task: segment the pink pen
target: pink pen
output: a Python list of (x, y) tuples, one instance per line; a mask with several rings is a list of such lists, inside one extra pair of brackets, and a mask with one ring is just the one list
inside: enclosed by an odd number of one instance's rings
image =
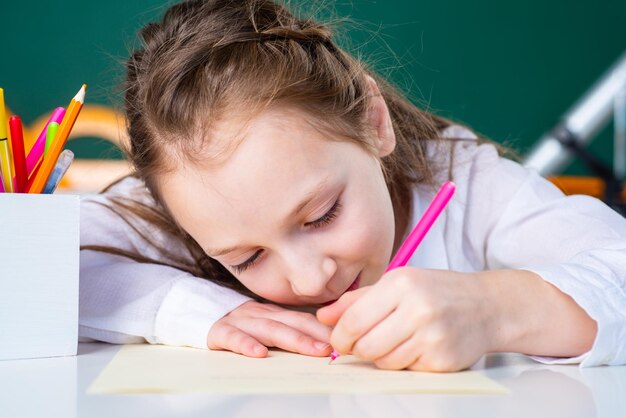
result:
[(48, 121), (44, 127), (38, 138), (30, 150), (26, 159), (26, 166), (29, 177), (39, 161), (42, 157), (44, 152), (46, 140), (46, 134), (48, 126), (51, 122), (55, 122), (60, 124), (65, 114), (65, 109), (62, 107), (57, 107), (52, 113)]
[[(434, 223), (443, 211), (447, 205), (454, 193), (456, 188), (455, 184), (447, 180), (441, 187), (416, 225), (405, 240), (388, 266), (385, 273), (396, 268), (405, 266)], [(329, 364), (341, 355), (337, 351), (333, 350)]]

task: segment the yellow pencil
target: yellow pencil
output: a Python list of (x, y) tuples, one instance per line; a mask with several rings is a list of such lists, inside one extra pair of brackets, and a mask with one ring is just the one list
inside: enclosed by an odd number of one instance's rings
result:
[(10, 152), (9, 142), (7, 138), (6, 120), (6, 113), (4, 99), (4, 92), (2, 88), (0, 88), (0, 166), (2, 173), (2, 178), (5, 192), (14, 192), (13, 188), (12, 160)]
[(62, 121), (51, 145), (44, 159), (40, 164), (41, 166), (38, 171), (28, 189), (28, 193), (42, 193), (48, 179), (53, 170), (60, 155), (66, 143), (72, 128), (82, 108), (84, 101), (86, 89), (86, 85), (84, 83), (80, 90), (71, 101), (67, 109), (65, 116)]

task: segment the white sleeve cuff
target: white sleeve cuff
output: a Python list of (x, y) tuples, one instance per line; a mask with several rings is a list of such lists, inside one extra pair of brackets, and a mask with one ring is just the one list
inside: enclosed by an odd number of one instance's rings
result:
[(582, 368), (584, 361), (589, 355), (590, 351), (579, 356), (573, 357), (556, 357), (534, 356), (528, 356), (532, 359), (541, 363), (550, 365), (563, 364), (580, 364)]
[(160, 306), (155, 319), (153, 335), (158, 336), (155, 340), (149, 342), (169, 345), (184, 346), (207, 349), (207, 334), (215, 322), (251, 298), (242, 295), (204, 279), (191, 277), (184, 280), (174, 281), (170, 290)]

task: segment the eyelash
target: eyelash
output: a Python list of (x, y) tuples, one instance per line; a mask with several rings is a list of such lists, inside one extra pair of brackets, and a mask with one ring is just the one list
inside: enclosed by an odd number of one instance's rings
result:
[[(337, 216), (340, 208), (341, 208), (341, 204), (339, 198), (332, 207), (321, 217), (316, 220), (311, 222), (305, 223), (305, 226), (310, 228), (315, 229), (319, 228), (331, 223)], [(258, 250), (247, 260), (240, 264), (231, 266), (232, 269), (238, 274), (240, 274), (254, 265), (258, 260), (263, 250)]]

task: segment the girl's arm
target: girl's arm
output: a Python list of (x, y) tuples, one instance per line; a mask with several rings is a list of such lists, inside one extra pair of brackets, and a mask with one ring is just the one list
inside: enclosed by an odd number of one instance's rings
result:
[(597, 333), (597, 324), (570, 296), (564, 293), (535, 273), (524, 270), (499, 270), (475, 273), (485, 292), (485, 300), (492, 304), (495, 319), (490, 331), (492, 351), (503, 352), (516, 352), (532, 355), (563, 357), (574, 357), (582, 355), (591, 349)]
[(334, 304), (321, 309), (316, 313), (323, 322), (335, 326), (331, 339), (332, 346), (341, 353), (351, 353), (360, 358), (373, 361), (378, 367), (389, 369), (408, 369), (422, 371), (456, 371), (472, 366), (484, 353), (502, 351), (561, 356), (576, 356), (589, 350), (596, 334), (595, 322), (570, 298), (532, 272), (520, 270), (505, 270), (471, 273), (463, 273), (447, 270), (404, 267), (388, 272), (374, 285), (346, 293)]
[[(237, 293), (174, 268), (155, 264), (139, 263), (125, 257), (98, 251), (82, 250), (80, 257), (80, 336), (116, 343), (136, 342), (144, 339), (148, 342), (206, 348), (206, 336), (212, 325), (220, 318), (250, 299)], [(141, 184), (137, 179), (127, 178), (112, 188), (110, 192), (83, 198), (81, 202), (81, 246), (88, 245), (108, 246), (145, 254), (150, 250), (140, 236), (118, 215), (101, 204), (111, 204), (109, 197), (141, 195)], [(167, 245), (166, 237), (156, 231), (152, 235), (157, 244)], [(153, 252), (148, 255), (157, 259), (157, 254)]]
[(480, 274), (491, 282), (501, 302), (501, 313), (513, 324), (502, 348), (553, 357), (536, 358), (545, 362), (579, 362), (584, 366), (607, 364), (626, 364), (626, 343), (622, 337), (626, 332), (626, 323), (623, 318), (626, 311), (626, 220), (597, 199), (586, 196), (566, 196), (551, 183), (532, 170), (498, 156), (492, 145), (463, 145), (457, 157), (459, 167), (456, 175), (466, 191), (455, 210), (464, 211), (461, 238), (464, 254), (475, 254), (474, 261), (483, 263), (480, 270), (492, 270)]
[(156, 264), (138, 263), (125, 258), (95, 251), (82, 251), (80, 261), (80, 336), (115, 343), (130, 343), (145, 340), (151, 343), (207, 348), (207, 333), (216, 321), (249, 299), (237, 293), (173, 268)]

